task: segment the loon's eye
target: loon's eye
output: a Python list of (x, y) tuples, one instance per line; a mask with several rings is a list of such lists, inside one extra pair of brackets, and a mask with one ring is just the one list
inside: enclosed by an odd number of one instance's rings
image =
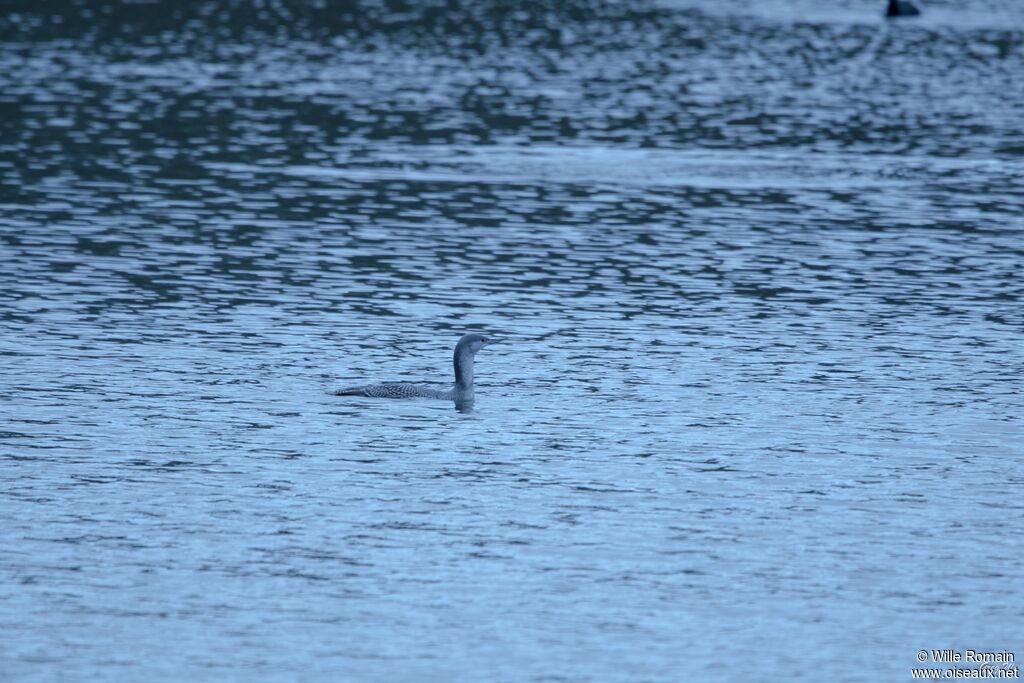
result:
[(481, 337), (481, 342), (483, 343), (487, 343), (487, 338), (485, 337)]

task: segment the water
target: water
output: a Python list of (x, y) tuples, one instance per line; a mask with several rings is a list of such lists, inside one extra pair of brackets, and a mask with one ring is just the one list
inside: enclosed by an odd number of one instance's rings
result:
[[(1021, 559), (1024, 163), (1024, 12), (1015, 2), (929, 2), (921, 20), (885, 25), (879, 1), (752, 3), (401, 4), (321, 7), (311, 2), (48, 5), (9, 3), (0, 24), (0, 457), (0, 673), (5, 680), (483, 681), (908, 680), (919, 649), (1022, 650), (1024, 563)], [(470, 411), (433, 401), (386, 402), (331, 396), (342, 385), (378, 380), (450, 381), (450, 349), (466, 329), (501, 338), (477, 357), (477, 400)]]

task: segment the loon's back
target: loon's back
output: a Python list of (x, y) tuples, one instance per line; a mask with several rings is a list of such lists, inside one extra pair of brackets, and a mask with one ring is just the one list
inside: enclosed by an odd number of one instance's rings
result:
[(454, 393), (453, 390), (443, 391), (420, 386), (408, 383), (385, 383), (344, 388), (336, 391), (334, 395), (341, 395), (362, 396), (376, 398), (395, 398), (399, 399), (410, 398), (421, 398), (452, 399)]

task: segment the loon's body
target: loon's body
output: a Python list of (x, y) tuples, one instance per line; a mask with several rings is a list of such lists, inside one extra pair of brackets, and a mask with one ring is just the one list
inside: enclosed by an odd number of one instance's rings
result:
[(400, 399), (411, 398), (429, 398), (454, 400), (454, 388), (444, 391), (408, 383), (384, 383), (380, 384), (360, 386), (338, 390), (335, 395), (352, 395), (376, 398), (396, 398)]
[(426, 398), (448, 400), (459, 402), (472, 401), (474, 397), (474, 360), (476, 353), (488, 342), (485, 337), (476, 333), (468, 333), (463, 336), (456, 345), (453, 356), (453, 362), (455, 374), (455, 385), (449, 390), (440, 390), (407, 383), (387, 383), (350, 387), (338, 390), (334, 394), (382, 398), (406, 399), (411, 398)]

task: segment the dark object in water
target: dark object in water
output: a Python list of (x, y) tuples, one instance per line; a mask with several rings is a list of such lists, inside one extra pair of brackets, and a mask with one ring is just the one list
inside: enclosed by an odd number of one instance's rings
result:
[(419, 398), (427, 398), (453, 400), (457, 403), (471, 402), (474, 398), (474, 361), (476, 353), (488, 343), (487, 338), (477, 333), (467, 333), (460, 339), (455, 348), (453, 356), (455, 379), (455, 386), (445, 391), (406, 383), (389, 383), (349, 387), (335, 391), (334, 395), (400, 399)]
[(899, 17), (916, 16), (920, 14), (920, 10), (909, 0), (889, 0), (885, 16), (888, 18)]

